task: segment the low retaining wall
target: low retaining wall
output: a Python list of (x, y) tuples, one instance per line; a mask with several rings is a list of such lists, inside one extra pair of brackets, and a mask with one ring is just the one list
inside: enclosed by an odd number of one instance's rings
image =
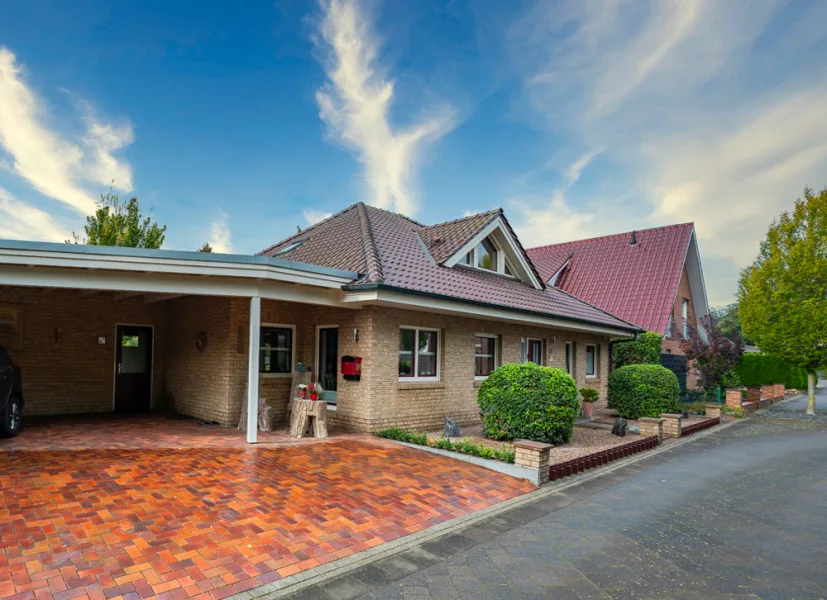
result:
[(657, 448), (659, 444), (658, 436), (651, 436), (626, 444), (561, 463), (550, 465), (549, 470), (549, 481), (554, 481), (558, 479), (580, 473), (592, 468), (601, 466), (646, 450)]
[(707, 419), (701, 422), (682, 426), (681, 437), (685, 437), (699, 432), (720, 424), (720, 417)]

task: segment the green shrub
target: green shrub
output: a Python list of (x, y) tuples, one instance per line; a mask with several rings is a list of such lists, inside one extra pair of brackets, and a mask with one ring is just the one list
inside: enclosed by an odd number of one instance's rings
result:
[(583, 402), (592, 403), (597, 402), (599, 398), (599, 391), (594, 388), (584, 387), (579, 389)]
[(735, 371), (744, 386), (752, 387), (780, 383), (791, 389), (807, 389), (807, 373), (805, 369), (790, 364), (774, 356), (751, 353), (741, 355), (741, 360)]
[(748, 412), (744, 408), (740, 407), (732, 407), (725, 405), (722, 408), (722, 413), (726, 415), (731, 416), (738, 418), (744, 418), (748, 416)]
[(681, 403), (679, 407), (680, 410), (685, 410), (691, 413), (701, 415), (705, 415), (706, 411), (706, 406), (707, 402), (701, 401), (693, 402)]
[(423, 432), (417, 432), (416, 430), (410, 431), (397, 427), (392, 427), (375, 433), (379, 437), (420, 445), (428, 445), (427, 433)]
[(641, 334), (634, 340), (621, 339), (613, 340), (612, 349), (612, 355), (614, 367), (618, 368), (632, 364), (660, 364), (660, 360), (662, 340), (662, 335), (649, 331)]
[(725, 372), (722, 379), (722, 386), (727, 389), (734, 389), (741, 388), (743, 384), (738, 374), (735, 370)]
[(497, 440), (523, 439), (554, 444), (563, 444), (571, 439), (575, 417), (579, 408), (576, 384), (571, 376), (559, 369), (539, 366), (533, 363), (506, 364), (496, 369), (483, 383), (478, 392), (478, 399), (485, 436)]
[(610, 375), (608, 381), (608, 405), (617, 411), (620, 417), (634, 420), (643, 417), (658, 417), (661, 413), (677, 412), (680, 393), (678, 380), (674, 373), (668, 369), (659, 365), (648, 365), (639, 364), (625, 366), (615, 370)]

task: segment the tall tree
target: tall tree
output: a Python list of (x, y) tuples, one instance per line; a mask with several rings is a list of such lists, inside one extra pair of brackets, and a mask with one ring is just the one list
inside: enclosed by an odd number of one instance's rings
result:
[(720, 333), (725, 337), (733, 341), (741, 341), (747, 345), (752, 345), (752, 341), (744, 336), (742, 331), (742, 327), (738, 302), (724, 306), (711, 308), (710, 313), (715, 325)]
[(197, 250), (199, 252), (208, 253), (212, 253), (213, 251), (212, 247), (211, 246), (207, 241), (202, 247)]
[(144, 217), (141, 212), (138, 200), (135, 196), (124, 205), (119, 201), (119, 197), (110, 191), (102, 194), (94, 214), (87, 217), (87, 223), (84, 227), (86, 238), (82, 240), (76, 233), (72, 233), (74, 243), (82, 243), (90, 245), (132, 247), (157, 249), (161, 247), (165, 238), (166, 226), (161, 227), (149, 216)]
[(702, 319), (702, 325), (706, 333), (705, 339), (701, 337), (696, 330), (691, 337), (683, 339), (680, 345), (688, 360), (693, 361), (701, 376), (701, 384), (704, 389), (710, 389), (724, 384), (726, 376), (738, 366), (743, 348), (740, 339), (736, 336), (734, 340), (725, 337), (716, 325), (713, 319), (707, 316)]
[(817, 194), (807, 187), (802, 198), (797, 200), (792, 211), (783, 213), (770, 227), (766, 238), (761, 244), (759, 255), (754, 264), (742, 271), (738, 292), (743, 331), (766, 352), (808, 370), (808, 395), (807, 414), (815, 414), (816, 370), (827, 366), (827, 187)]

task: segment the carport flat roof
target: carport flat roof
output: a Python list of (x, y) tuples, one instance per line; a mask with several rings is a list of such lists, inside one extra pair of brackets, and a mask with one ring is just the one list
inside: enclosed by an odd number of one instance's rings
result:
[(127, 259), (131, 258), (146, 259), (189, 261), (200, 263), (228, 263), (232, 264), (275, 267), (315, 274), (354, 280), (360, 277), (359, 273), (282, 259), (256, 255), (209, 253), (204, 252), (104, 246), (0, 239), (0, 251), (42, 252), (77, 255), (79, 257), (87, 257), (93, 260), (96, 256)]

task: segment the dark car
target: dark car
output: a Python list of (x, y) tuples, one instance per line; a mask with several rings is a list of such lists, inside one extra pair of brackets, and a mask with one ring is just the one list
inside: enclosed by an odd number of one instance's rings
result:
[(5, 349), (0, 346), (0, 437), (12, 437), (19, 433), (21, 426), (21, 418), (24, 402), (22, 392), (21, 372), (19, 368), (15, 366)]

